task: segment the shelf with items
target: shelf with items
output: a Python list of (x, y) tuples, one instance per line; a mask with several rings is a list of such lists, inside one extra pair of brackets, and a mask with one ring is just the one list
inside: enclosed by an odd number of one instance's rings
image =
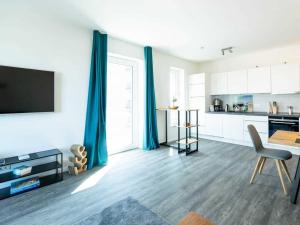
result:
[(55, 162), (51, 162), (34, 166), (32, 166), (32, 171), (29, 173), (22, 176), (23, 175), (15, 175), (13, 171), (11, 171), (4, 173), (0, 174), (0, 183), (1, 183), (17, 179), (22, 178), (29, 176), (30, 176), (41, 173), (51, 170), (53, 170), (57, 168), (61, 168), (61, 164), (59, 162), (53, 161)]
[[(178, 114), (177, 125), (174, 126), (178, 128), (178, 130), (177, 141), (173, 142), (169, 142), (168, 139), (168, 112), (172, 109), (164, 108), (158, 108), (157, 110), (165, 113), (165, 142), (161, 143), (161, 145), (164, 145), (170, 147), (178, 149), (178, 153), (183, 153), (184, 151), (187, 155), (192, 153), (198, 151), (198, 141), (194, 140), (198, 140), (199, 128), (199, 124), (198, 115), (199, 109), (179, 109), (175, 110)], [(196, 138), (191, 138), (191, 130), (192, 128), (196, 128)], [(191, 116), (192, 112), (196, 114), (196, 122), (192, 124), (191, 121)], [(180, 116), (183, 111), (185, 114), (185, 122), (182, 124), (180, 120)], [(182, 128), (185, 129), (185, 138), (182, 139), (180, 133)]]
[[(198, 151), (199, 134), (198, 130), (199, 126), (198, 117), (198, 109), (194, 109), (196, 110), (187, 110), (183, 113), (185, 113), (185, 120), (184, 124), (187, 125), (191, 125), (191, 115), (192, 113), (196, 113), (196, 122), (194, 125), (196, 126), (185, 126), (185, 138), (181, 138), (181, 129), (182, 127), (180, 126), (181, 122), (180, 120), (181, 118), (180, 111), (178, 111), (178, 125), (177, 123), (178, 130), (177, 145), (178, 153), (180, 153), (185, 152), (187, 156), (188, 155), (194, 152)], [(194, 128), (192, 127), (196, 127), (196, 138), (192, 138), (191, 133), (191, 128)], [(195, 144), (195, 148), (191, 148), (194, 146), (191, 144)], [(182, 149), (181, 145), (185, 145), (184, 146)]]
[(175, 142), (183, 145), (189, 145), (197, 142), (200, 141), (194, 138), (184, 138), (179, 141), (177, 141)]
[[(0, 173), (0, 199), (8, 198), (8, 197), (19, 194), (54, 183), (58, 182), (63, 180), (63, 169), (62, 165), (63, 161), (63, 156), (62, 152), (57, 149), (51, 149), (53, 150), (48, 150), (29, 154), (24, 157), (17, 156), (3, 159), (1, 161), (3, 162), (0, 167), (6, 169)], [(22, 170), (28, 171), (22, 175)], [(48, 157), (48, 160), (44, 159)], [(21, 171), (21, 174), (18, 173)]]

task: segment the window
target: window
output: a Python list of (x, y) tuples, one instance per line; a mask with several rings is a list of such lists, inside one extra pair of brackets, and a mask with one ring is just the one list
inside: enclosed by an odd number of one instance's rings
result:
[[(185, 94), (184, 70), (179, 68), (171, 67), (170, 70), (170, 106), (177, 106), (180, 108), (184, 108), (185, 106)], [(171, 125), (172, 126), (178, 125), (177, 124), (177, 114), (175, 111), (171, 111), (170, 117)]]

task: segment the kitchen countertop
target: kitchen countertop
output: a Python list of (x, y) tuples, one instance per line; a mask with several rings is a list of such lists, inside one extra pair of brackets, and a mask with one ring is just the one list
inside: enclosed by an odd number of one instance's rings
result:
[(287, 113), (279, 113), (275, 115), (271, 114), (269, 114), (266, 112), (237, 112), (231, 111), (227, 112), (223, 111), (217, 112), (212, 112), (208, 111), (205, 113), (215, 114), (219, 114), (236, 115), (241, 115), (258, 116), (277, 116), (294, 117), (300, 117), (300, 113), (294, 113), (291, 115), (290, 115)]

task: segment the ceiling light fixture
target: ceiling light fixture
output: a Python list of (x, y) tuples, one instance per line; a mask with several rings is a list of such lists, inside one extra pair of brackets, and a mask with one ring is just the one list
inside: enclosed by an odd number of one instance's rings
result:
[(233, 47), (228, 47), (226, 48), (221, 49), (222, 55), (225, 55), (225, 52), (228, 51), (229, 53), (233, 53), (233, 49), (232, 51)]

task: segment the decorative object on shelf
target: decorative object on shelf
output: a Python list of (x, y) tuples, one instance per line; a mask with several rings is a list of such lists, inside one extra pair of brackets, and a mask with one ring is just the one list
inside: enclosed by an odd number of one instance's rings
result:
[(169, 106), (169, 109), (171, 109), (175, 110), (179, 108), (179, 106), (176, 106), (177, 98), (173, 97), (172, 100), (172, 106)]
[(87, 170), (87, 153), (85, 150), (85, 146), (74, 144), (73, 146), (72, 144), (70, 151), (75, 155), (71, 157), (69, 157), (69, 161), (74, 164), (71, 166), (69, 166), (69, 173), (72, 175), (77, 175)]
[(20, 161), (30, 159), (30, 156), (28, 155), (20, 155), (22, 156), (18, 156), (18, 158)]
[[(28, 191), (34, 188), (38, 188), (62, 181), (63, 179), (63, 154), (60, 150), (56, 149), (51, 149), (49, 150), (41, 151), (28, 154), (29, 158), (25, 160), (19, 160), (18, 156), (9, 157), (4, 159), (5, 163), (0, 168), (2, 168), (0, 171), (0, 200), (11, 197), (13, 195), (20, 194), (25, 191)], [(30, 180), (34, 174), (37, 179), (39, 180)], [(26, 160), (26, 164), (24, 163)]]
[(17, 176), (23, 176), (31, 173), (32, 169), (32, 167), (30, 166), (23, 165), (18, 167), (17, 167), (13, 169), (13, 173)]
[(10, 193), (12, 195), (29, 190), (31, 190), (40, 186), (40, 182), (38, 177), (33, 177), (35, 178), (30, 178), (25, 180), (14, 182), (11, 184)]
[(169, 106), (168, 108), (172, 110), (176, 110), (180, 107), (176, 106)]

